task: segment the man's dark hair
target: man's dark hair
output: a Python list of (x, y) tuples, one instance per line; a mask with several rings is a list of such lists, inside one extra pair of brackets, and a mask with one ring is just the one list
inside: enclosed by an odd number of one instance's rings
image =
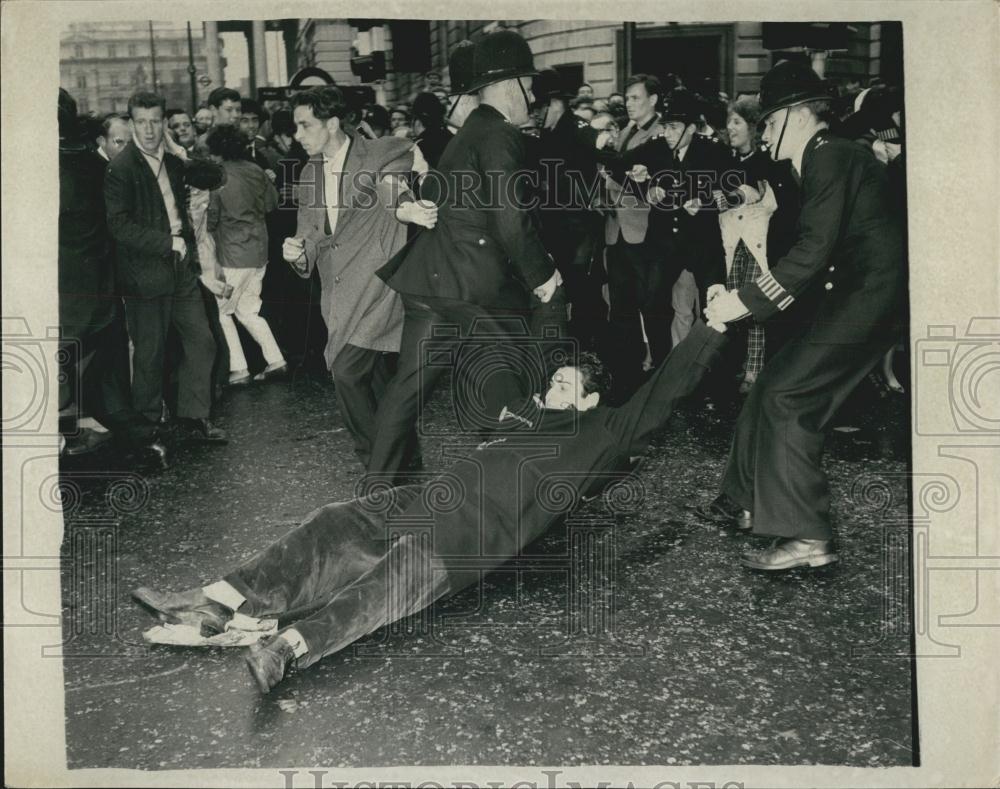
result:
[(579, 372), (582, 388), (585, 396), (597, 391), (603, 401), (611, 390), (612, 382), (612, 376), (598, 356), (591, 352), (581, 352), (578, 357), (575, 366)]
[(210, 153), (221, 157), (225, 161), (232, 161), (245, 159), (246, 142), (236, 127), (229, 125), (215, 126), (207, 133), (206, 143)]
[(81, 131), (77, 118), (78, 114), (77, 102), (64, 88), (59, 89), (57, 108), (58, 126), (60, 137), (65, 138), (74, 138), (78, 137)]
[(127, 104), (127, 113), (130, 119), (133, 117), (133, 110), (137, 108), (149, 109), (159, 107), (165, 116), (166, 108), (166, 103), (163, 97), (155, 93), (147, 91), (139, 91), (130, 97)]
[(229, 100), (240, 103), (241, 99), (240, 95), (236, 90), (226, 87), (220, 87), (213, 90), (209, 95), (207, 102), (208, 106), (218, 108), (224, 101)]
[(252, 99), (246, 98), (241, 100), (241, 114), (252, 114), (257, 116), (262, 122), (267, 115), (258, 102)]
[(277, 109), (274, 113), (271, 119), (271, 124), (272, 132), (276, 135), (280, 134), (285, 136), (294, 137), (296, 129), (291, 110), (285, 109)]
[(570, 104), (571, 109), (576, 110), (582, 107), (588, 107), (593, 108), (594, 98), (583, 96), (579, 96), (571, 99)]
[(345, 118), (348, 109), (342, 92), (335, 86), (317, 86), (297, 93), (292, 97), (291, 102), (293, 109), (300, 106), (309, 107), (316, 118), (325, 121), (335, 117), (342, 120)]
[(168, 124), (173, 116), (182, 114), (187, 115), (190, 120), (190, 115), (188, 111), (184, 109), (180, 108), (169, 108), (165, 114), (165, 118)]
[(108, 132), (101, 120), (87, 116), (80, 116), (79, 123), (83, 131), (83, 136), (86, 142), (90, 143), (96, 147), (98, 138), (108, 136)]
[(242, 159), (246, 159), (246, 141), (235, 126), (214, 126), (208, 130), (208, 134), (205, 138), (205, 143), (208, 147), (208, 152), (217, 156), (221, 156), (223, 161), (232, 162)]
[(390, 123), (390, 116), (388, 110), (383, 106), (376, 104), (367, 106), (364, 119), (373, 129), (388, 130)]
[(648, 95), (657, 95), (657, 103), (661, 103), (664, 96), (661, 83), (658, 77), (648, 74), (635, 74), (626, 81), (625, 90), (634, 85), (642, 84)]
[(607, 98), (608, 104), (615, 103), (615, 100), (617, 97), (618, 103), (624, 104), (625, 99), (623, 94), (617, 91), (609, 94)]

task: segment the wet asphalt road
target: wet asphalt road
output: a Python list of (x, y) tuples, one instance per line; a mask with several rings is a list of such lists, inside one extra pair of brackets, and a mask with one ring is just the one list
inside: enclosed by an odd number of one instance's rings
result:
[[(217, 420), (232, 437), (226, 447), (173, 441), (167, 468), (110, 450), (62, 465), (68, 490), (63, 576), (67, 742), (70, 767), (171, 768), (406, 765), (767, 764), (911, 765), (914, 758), (911, 667), (907, 653), (906, 469), (909, 446), (906, 398), (866, 397), (847, 419), (859, 431), (832, 433), (828, 450), (842, 563), (818, 571), (763, 575), (742, 570), (736, 559), (755, 539), (700, 522), (689, 509), (715, 494), (736, 411), (693, 404), (675, 415), (641, 462), (641, 497), (618, 503), (612, 527), (587, 526), (585, 517), (542, 538), (531, 561), (514, 562), (421, 617), (384, 630), (288, 679), (268, 696), (259, 696), (245, 668), (241, 649), (208, 651), (143, 645), (140, 633), (154, 622), (128, 599), (137, 584), (176, 591), (215, 580), (323, 504), (351, 496), (360, 471), (335, 403), (333, 385), (319, 375), (227, 392)], [(568, 573), (567, 546), (586, 534), (612, 549), (598, 560)], [(429, 407), (431, 423), (448, 426), (446, 381)], [(441, 469), (440, 438), (424, 444), (427, 468)], [(580, 512), (608, 522), (600, 499)]]

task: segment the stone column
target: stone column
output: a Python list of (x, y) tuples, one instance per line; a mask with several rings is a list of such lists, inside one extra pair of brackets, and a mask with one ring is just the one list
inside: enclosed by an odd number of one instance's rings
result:
[(256, 88), (268, 86), (266, 40), (265, 33), (265, 24), (263, 20), (254, 20), (252, 23), (252, 39), (253, 65), (255, 84)]
[(217, 21), (205, 21), (204, 26), (204, 50), (207, 66), (207, 74), (212, 83), (208, 86), (208, 92), (224, 85), (224, 79), (221, 59), (220, 42)]

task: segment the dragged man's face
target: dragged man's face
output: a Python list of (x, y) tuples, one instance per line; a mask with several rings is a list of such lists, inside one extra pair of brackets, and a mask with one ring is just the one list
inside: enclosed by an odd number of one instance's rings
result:
[(561, 367), (555, 371), (550, 381), (550, 387), (546, 393), (544, 400), (544, 406), (549, 409), (560, 410), (574, 409), (580, 411), (585, 411), (596, 406), (599, 400), (599, 393), (595, 392), (588, 394), (584, 392), (582, 377), (578, 369), (574, 367)]

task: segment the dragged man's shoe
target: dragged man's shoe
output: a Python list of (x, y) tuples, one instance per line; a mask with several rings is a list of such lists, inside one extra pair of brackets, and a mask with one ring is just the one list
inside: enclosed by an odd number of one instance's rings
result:
[(745, 553), (741, 561), (744, 566), (753, 569), (767, 571), (782, 571), (800, 567), (820, 567), (839, 561), (839, 555), (833, 550), (831, 540), (778, 538), (767, 549)]
[(83, 428), (78, 435), (73, 437), (66, 442), (63, 453), (68, 456), (76, 456), (89, 454), (99, 449), (106, 444), (112, 439), (112, 434), (107, 431), (100, 431), (89, 428)]
[(147, 587), (139, 587), (130, 593), (134, 600), (162, 621), (171, 624), (182, 624), (197, 628), (202, 636), (207, 638), (224, 632), (227, 622), (233, 617), (233, 612), (225, 606), (208, 598), (200, 588), (179, 593), (162, 593)]
[(698, 517), (713, 523), (733, 526), (742, 531), (746, 531), (752, 529), (752, 514), (748, 511), (743, 509), (736, 504), (725, 494), (721, 494), (708, 503), (697, 506), (694, 511)]
[(261, 693), (266, 694), (281, 682), (295, 658), (292, 645), (282, 636), (278, 634), (261, 643), (251, 645), (245, 659), (249, 670), (255, 681)]
[(194, 437), (202, 441), (217, 443), (228, 443), (228, 436), (225, 431), (217, 427), (207, 418), (194, 418), (185, 420), (186, 425), (189, 427)]
[(287, 362), (283, 361), (275, 363), (269, 364), (264, 370), (254, 376), (253, 380), (258, 382), (280, 377), (286, 375), (289, 369)]

